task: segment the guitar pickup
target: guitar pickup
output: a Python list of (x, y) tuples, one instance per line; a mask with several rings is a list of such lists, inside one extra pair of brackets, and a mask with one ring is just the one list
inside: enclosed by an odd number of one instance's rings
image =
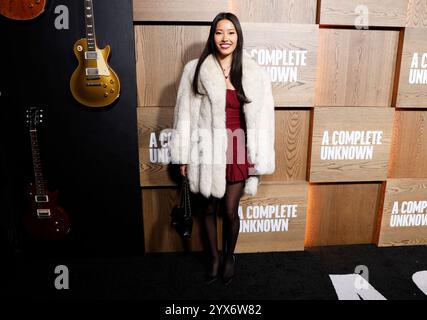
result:
[(51, 216), (50, 209), (37, 209), (37, 214), (38, 218), (44, 219), (52, 217)]
[(38, 203), (45, 203), (49, 201), (49, 199), (47, 195), (36, 195), (35, 198), (35, 202)]
[(98, 77), (99, 77), (99, 72), (98, 68), (86, 68), (86, 76), (89, 77), (93, 76)]
[(88, 60), (94, 60), (98, 59), (98, 53), (95, 51), (86, 51), (85, 54), (85, 59)]
[(101, 83), (91, 83), (89, 82), (85, 84), (89, 87), (100, 87), (101, 85)]

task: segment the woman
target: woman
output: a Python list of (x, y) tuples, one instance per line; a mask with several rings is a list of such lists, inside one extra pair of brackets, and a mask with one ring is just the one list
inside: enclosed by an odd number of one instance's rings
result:
[[(210, 266), (206, 281), (210, 283), (216, 280), (220, 271), (226, 284), (230, 283), (234, 275), (235, 258), (234, 252), (239, 232), (240, 224), (238, 213), (239, 202), (243, 192), (252, 196), (256, 194), (260, 175), (273, 173), (275, 169), (274, 130), (274, 104), (269, 76), (253, 59), (243, 53), (243, 35), (238, 18), (233, 13), (219, 13), (212, 22), (209, 37), (200, 58), (189, 61), (184, 68), (178, 91), (170, 147), (172, 163), (180, 164), (181, 174), (188, 177), (191, 192), (203, 194), (205, 200), (204, 217), (204, 225), (208, 241), (208, 252), (210, 259)], [(217, 247), (216, 210), (218, 204), (222, 204), (224, 209), (224, 228), (223, 267), (220, 269), (220, 261)], [(237, 145), (233, 142), (237, 137)]]

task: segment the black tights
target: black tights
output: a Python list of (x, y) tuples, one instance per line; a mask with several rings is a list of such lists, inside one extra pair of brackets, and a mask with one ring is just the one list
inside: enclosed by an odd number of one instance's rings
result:
[(210, 198), (206, 199), (206, 205), (204, 217), (204, 225), (207, 237), (207, 252), (211, 260), (211, 266), (210, 275), (215, 275), (218, 273), (219, 263), (219, 257), (217, 245), (217, 236), (216, 215), (215, 213), (218, 205), (222, 205), (220, 209), (223, 209), (223, 243), (224, 265), (224, 273), (229, 275), (234, 272), (233, 256), (239, 233), (240, 225), (240, 220), (238, 214), (238, 210), (240, 199), (243, 193), (244, 181), (227, 183), (224, 197), (220, 199), (211, 196)]

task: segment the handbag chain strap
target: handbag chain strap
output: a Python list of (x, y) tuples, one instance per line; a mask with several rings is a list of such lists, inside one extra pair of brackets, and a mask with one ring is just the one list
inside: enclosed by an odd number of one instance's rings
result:
[(180, 203), (179, 207), (183, 209), (186, 203), (185, 191), (186, 187), (185, 188), (186, 182), (186, 180), (184, 176), (182, 179), (180, 193)]
[(185, 201), (185, 216), (186, 218), (190, 218), (191, 216), (191, 209), (190, 196), (190, 192), (188, 178), (186, 175), (184, 178), (184, 185)]

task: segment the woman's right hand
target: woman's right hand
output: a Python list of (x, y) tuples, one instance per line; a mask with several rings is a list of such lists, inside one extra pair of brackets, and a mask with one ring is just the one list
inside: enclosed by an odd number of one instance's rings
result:
[(182, 176), (186, 176), (187, 174), (187, 164), (184, 164), (180, 166), (180, 171)]

